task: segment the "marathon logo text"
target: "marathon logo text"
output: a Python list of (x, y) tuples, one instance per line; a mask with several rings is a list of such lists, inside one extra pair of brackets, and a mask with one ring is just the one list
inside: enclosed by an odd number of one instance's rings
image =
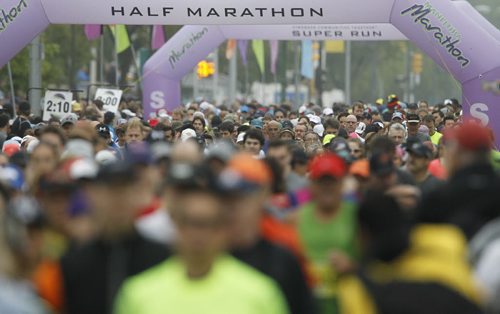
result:
[(9, 9), (6, 9), (0, 8), (0, 32), (1, 32), (5, 31), (8, 27), (8, 26), (14, 22), (17, 17), (19, 17), (23, 10), (24, 9), (28, 7), (26, 0), (20, 0), (19, 4)]
[[(185, 12), (186, 17), (202, 17), (225, 18), (244, 18), (275, 17), (279, 18), (288, 17), (296, 18), (311, 17), (324, 17), (323, 8), (238, 8), (227, 7), (223, 8), (190, 8), (188, 7)], [(118, 6), (111, 6), (111, 16), (125, 16), (156, 17), (161, 16), (165, 17), (173, 14), (174, 8), (172, 7), (161, 7), (157, 8), (147, 7), (140, 7), (136, 6), (132, 7)]]
[(428, 17), (431, 12), (431, 8), (427, 5), (420, 5), (416, 4), (406, 9), (401, 12), (401, 15), (406, 15), (410, 13), (410, 17), (415, 17), (414, 22), (416, 24), (421, 24), (427, 32), (432, 32), (435, 40), (446, 50), (448, 54), (455, 58), (460, 63), (462, 68), (466, 67), (470, 63), (470, 59), (466, 58), (463, 52), (458, 46), (460, 42), (460, 38), (453, 37), (445, 34), (442, 28), (433, 24)]
[(175, 69), (176, 64), (180, 61), (185, 54), (187, 52), (192, 48), (194, 44), (203, 38), (208, 32), (208, 28), (204, 27), (201, 31), (196, 33), (192, 33), (191, 36), (187, 42), (183, 44), (181, 49), (179, 50), (173, 50), (170, 52), (168, 60), (170, 65), (172, 69)]

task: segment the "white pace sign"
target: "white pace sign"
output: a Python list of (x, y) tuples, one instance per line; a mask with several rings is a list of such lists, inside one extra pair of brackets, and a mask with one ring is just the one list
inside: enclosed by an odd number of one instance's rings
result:
[(96, 92), (95, 99), (98, 100), (102, 101), (104, 103), (103, 107), (104, 111), (110, 111), (114, 113), (115, 113), (119, 110), (118, 109), (121, 99), (123, 92), (122, 90), (112, 89), (99, 88)]
[(71, 92), (59, 91), (47, 91), (45, 94), (44, 101), (43, 120), (48, 121), (53, 115), (59, 119), (72, 112), (72, 106), (71, 106), (73, 95)]

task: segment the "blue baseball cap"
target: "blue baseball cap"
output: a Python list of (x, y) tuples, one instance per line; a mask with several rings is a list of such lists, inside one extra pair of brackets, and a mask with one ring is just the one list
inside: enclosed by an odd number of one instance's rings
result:
[(251, 122), (251, 126), (256, 128), (261, 129), (263, 128), (263, 121), (259, 118), (255, 119), (254, 118)]

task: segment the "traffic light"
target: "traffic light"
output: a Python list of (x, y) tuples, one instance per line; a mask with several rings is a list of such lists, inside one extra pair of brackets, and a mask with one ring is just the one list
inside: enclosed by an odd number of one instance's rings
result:
[(215, 72), (215, 66), (213, 62), (208, 62), (204, 60), (198, 63), (197, 71), (198, 77), (198, 78), (203, 79), (201, 78), (206, 78), (212, 76)]
[(412, 69), (414, 74), (421, 74), (423, 69), (423, 55), (420, 53), (414, 53), (413, 56)]

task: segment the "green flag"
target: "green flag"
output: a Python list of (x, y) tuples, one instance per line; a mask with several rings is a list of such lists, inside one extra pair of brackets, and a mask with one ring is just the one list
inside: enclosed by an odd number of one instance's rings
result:
[(125, 25), (111, 25), (110, 29), (114, 37), (116, 42), (115, 45), (117, 52), (117, 53), (121, 53), (126, 50), (130, 47), (130, 42), (127, 30)]
[(252, 40), (252, 48), (256, 58), (261, 74), (264, 74), (265, 68), (265, 60), (264, 41), (262, 40)]

